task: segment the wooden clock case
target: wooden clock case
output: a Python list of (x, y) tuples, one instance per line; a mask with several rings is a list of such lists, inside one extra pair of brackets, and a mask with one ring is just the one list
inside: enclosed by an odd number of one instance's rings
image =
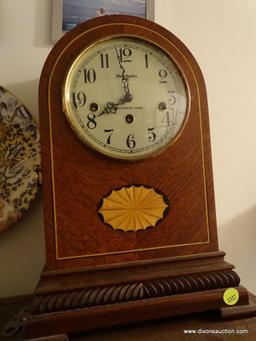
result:
[[(63, 37), (52, 50), (46, 62), (41, 75), (39, 95), (41, 140), (42, 144), (44, 215), (46, 246), (46, 264), (36, 291), (31, 316), (28, 320), (25, 329), (25, 336), (37, 336), (73, 332), (100, 327), (194, 312), (223, 308), (222, 312), (230, 311), (233, 315), (241, 306), (244, 313), (249, 311), (248, 291), (239, 285), (239, 278), (231, 265), (224, 261), (224, 253), (218, 250), (211, 157), (207, 98), (203, 76), (195, 59), (181, 41), (165, 29), (152, 22), (135, 17), (114, 15), (92, 19), (80, 25)], [(175, 142), (163, 152), (157, 156), (134, 162), (120, 161), (108, 158), (91, 150), (78, 139), (70, 127), (63, 112), (62, 91), (68, 68), (81, 51), (94, 42), (110, 36), (135, 36), (155, 43), (171, 55), (184, 77), (190, 100), (187, 119), (181, 132)], [(106, 226), (98, 217), (97, 206), (104, 195), (114, 189), (134, 184), (140, 184), (158, 189), (167, 196), (170, 204), (169, 212), (163, 221), (155, 227), (136, 232), (126, 232)], [(223, 292), (230, 287), (237, 287), (240, 297), (235, 309), (227, 307), (223, 300)]]

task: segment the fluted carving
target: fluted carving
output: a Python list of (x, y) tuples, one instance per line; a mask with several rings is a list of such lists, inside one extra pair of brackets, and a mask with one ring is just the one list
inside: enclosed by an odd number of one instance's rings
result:
[(42, 296), (34, 300), (33, 308), (32, 309), (33, 313), (39, 314), (49, 312), (76, 309), (93, 306), (103, 305), (142, 299), (144, 295), (143, 294), (143, 283), (130, 283), (116, 286), (104, 287), (93, 288), (79, 291), (75, 291), (56, 295)]
[(228, 270), (220, 271), (188, 275), (184, 276), (132, 283), (128, 283), (114, 286), (93, 288), (68, 292), (60, 294), (43, 296), (38, 297), (34, 301), (32, 310), (33, 314), (40, 314), (59, 311), (72, 310), (95, 306), (119, 303), (124, 302), (143, 299), (174, 295), (191, 292), (230, 287), (239, 285), (240, 280), (238, 275), (234, 271)]
[(240, 280), (238, 275), (233, 271), (224, 271), (222, 272), (201, 273), (197, 274), (189, 275), (173, 278), (161, 279), (154, 281), (150, 282), (145, 282), (143, 286), (144, 292), (144, 297), (147, 298), (172, 295), (195, 291), (199, 291), (236, 286), (239, 284)]

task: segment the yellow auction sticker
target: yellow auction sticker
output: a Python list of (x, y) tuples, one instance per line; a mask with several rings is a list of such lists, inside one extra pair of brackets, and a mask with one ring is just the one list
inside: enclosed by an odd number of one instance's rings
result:
[(239, 298), (239, 293), (237, 289), (233, 288), (229, 288), (227, 289), (226, 289), (223, 295), (223, 301), (228, 305), (234, 305), (238, 302)]

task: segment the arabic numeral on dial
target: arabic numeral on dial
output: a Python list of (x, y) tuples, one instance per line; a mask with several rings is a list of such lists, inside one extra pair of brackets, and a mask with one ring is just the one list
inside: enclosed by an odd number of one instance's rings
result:
[(131, 59), (128, 58), (130, 58), (132, 54), (132, 50), (129, 48), (121, 48), (118, 50), (118, 54), (120, 62), (131, 62)]
[(96, 115), (92, 113), (91, 113), (87, 115), (88, 122), (87, 123), (87, 127), (90, 129), (95, 129), (97, 125), (97, 122), (95, 121)]
[(96, 74), (95, 70), (91, 68), (87, 70), (85, 67), (84, 72), (84, 82), (87, 83), (94, 83), (96, 80)]
[(101, 64), (101, 68), (109, 68), (109, 56), (106, 52), (106, 54), (101, 54), (100, 57)]
[(73, 103), (76, 109), (79, 106), (84, 106), (86, 102), (86, 96), (84, 92), (81, 91), (77, 93), (73, 93), (72, 95)]
[[(176, 126), (175, 125), (175, 119), (173, 111), (172, 113), (171, 113), (168, 111), (167, 111), (164, 116), (162, 120), (162, 123), (166, 123), (166, 126), (169, 127), (171, 126), (172, 127)], [(171, 115), (171, 118), (170, 116)]]
[(148, 68), (148, 54), (145, 54), (145, 68)]
[(154, 131), (155, 130), (155, 126), (154, 128), (148, 128), (148, 141), (150, 142), (154, 142), (156, 139), (156, 135)]
[(107, 139), (107, 144), (111, 144), (111, 137), (114, 131), (114, 129), (105, 129), (104, 132), (106, 133), (110, 133)]
[(166, 83), (168, 82), (164, 79), (166, 78), (168, 74), (166, 70), (164, 69), (160, 69), (158, 74), (160, 78), (159, 83)]
[(168, 91), (168, 94), (170, 94), (170, 96), (168, 100), (169, 104), (171, 105), (175, 105), (176, 103), (176, 92), (174, 91)]
[(135, 136), (134, 134), (130, 134), (130, 136), (129, 134), (126, 140), (126, 143), (128, 147), (128, 148), (132, 149), (135, 148), (136, 145)]

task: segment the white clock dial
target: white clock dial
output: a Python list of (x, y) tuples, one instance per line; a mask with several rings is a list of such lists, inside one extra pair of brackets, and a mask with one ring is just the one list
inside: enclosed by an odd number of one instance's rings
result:
[(187, 115), (188, 99), (185, 83), (176, 65), (164, 51), (152, 44), (135, 38), (112, 38), (98, 43), (83, 51), (72, 65), (66, 79), (64, 87), (64, 111), (74, 131), (81, 140), (97, 151), (114, 158), (133, 160), (148, 157), (156, 154), (163, 150), (179, 133)]

